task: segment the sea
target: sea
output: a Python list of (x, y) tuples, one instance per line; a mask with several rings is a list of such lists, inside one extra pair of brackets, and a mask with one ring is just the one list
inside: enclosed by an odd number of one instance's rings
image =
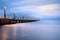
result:
[(39, 20), (41, 21), (34, 22), (22, 23), (12, 24), (0, 26), (0, 40), (60, 40), (60, 20)]

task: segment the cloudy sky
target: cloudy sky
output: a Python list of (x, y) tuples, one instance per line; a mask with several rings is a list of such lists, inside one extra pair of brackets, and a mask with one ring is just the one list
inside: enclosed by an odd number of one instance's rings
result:
[(7, 14), (12, 15), (14, 12), (15, 11), (17, 16), (23, 16), (21, 15), (27, 16), (39, 18), (58, 18), (60, 15), (60, 0), (0, 0), (0, 15), (3, 15), (3, 7), (6, 6), (6, 10)]

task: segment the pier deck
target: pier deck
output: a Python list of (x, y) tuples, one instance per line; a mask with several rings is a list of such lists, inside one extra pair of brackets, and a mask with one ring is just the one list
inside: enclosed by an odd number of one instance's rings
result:
[(5, 18), (0, 18), (0, 25), (8, 24), (12, 24), (21, 23), (33, 22), (37, 21), (39, 20), (31, 19), (13, 19), (9, 18), (3, 19)]

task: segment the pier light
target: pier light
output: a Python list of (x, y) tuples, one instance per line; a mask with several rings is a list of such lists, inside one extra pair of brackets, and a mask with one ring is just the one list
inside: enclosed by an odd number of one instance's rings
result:
[(6, 6), (4, 6), (4, 9), (6, 9)]

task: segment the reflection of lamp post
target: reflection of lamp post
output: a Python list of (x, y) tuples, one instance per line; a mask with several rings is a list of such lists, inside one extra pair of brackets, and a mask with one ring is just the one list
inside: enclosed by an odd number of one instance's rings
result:
[(16, 27), (17, 26), (13, 27), (13, 32), (14, 40), (16, 40)]
[(4, 6), (4, 17), (6, 20), (6, 6)]
[(9, 28), (2, 28), (2, 40), (7, 40), (8, 39), (8, 35), (7, 35), (9, 30), (6, 30)]
[(13, 28), (13, 35), (11, 35), (15, 38), (12, 39), (16, 40), (16, 27), (18, 26), (13, 26), (15, 27), (8, 25), (6, 25), (1, 28), (3, 29), (0, 29), (2, 32), (2, 38), (0, 39), (5, 40), (9, 39), (10, 36), (8, 35), (10, 32), (10, 30), (8, 29)]

